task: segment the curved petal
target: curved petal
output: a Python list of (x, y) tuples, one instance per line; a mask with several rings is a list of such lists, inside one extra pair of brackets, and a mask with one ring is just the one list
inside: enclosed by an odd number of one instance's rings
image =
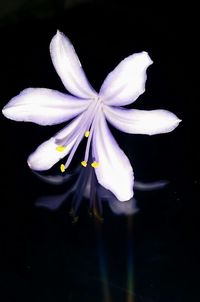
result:
[(177, 116), (171, 112), (166, 110), (153, 110), (149, 111), (132, 109), (117, 108), (106, 106), (104, 106), (104, 112), (107, 119), (113, 126), (120, 130), (124, 132), (135, 134), (145, 134), (152, 135), (170, 132), (174, 130), (179, 124), (181, 120)]
[(76, 118), (67, 126), (57, 134), (53, 137), (43, 143), (29, 156), (27, 161), (30, 168), (34, 170), (40, 171), (44, 171), (49, 169), (61, 159), (63, 158), (69, 153), (73, 146), (76, 140), (76, 137), (74, 138), (64, 151), (60, 152), (56, 150), (57, 145), (56, 142), (57, 139), (61, 139), (66, 136), (70, 134), (72, 131), (76, 131), (76, 128), (80, 121), (82, 116), (79, 116)]
[(153, 63), (149, 56), (147, 52), (140, 52), (142, 53), (137, 53), (130, 56), (121, 61), (119, 65), (110, 73), (109, 73), (104, 82), (100, 90), (100, 96), (104, 99), (104, 103), (108, 105), (114, 105), (116, 106), (129, 104), (135, 101), (145, 90), (146, 75), (146, 71), (147, 67)]
[(95, 170), (98, 181), (102, 186), (109, 190), (115, 195), (118, 200), (123, 201), (129, 200), (133, 195), (133, 172), (132, 168), (128, 159), (124, 153), (119, 147), (108, 127), (103, 113), (100, 113), (98, 123), (94, 133), (93, 140), (93, 155), (98, 162), (99, 162), (99, 166)]
[(49, 125), (58, 124), (71, 119), (85, 110), (89, 104), (90, 100), (81, 100), (69, 95), (60, 93), (60, 92), (49, 89), (41, 88), (30, 88), (24, 90), (18, 95), (10, 100), (7, 105), (3, 109), (3, 114), (8, 118), (17, 121), (33, 122), (42, 125)]
[(94, 97), (97, 95), (96, 93), (89, 83), (85, 75), (80, 62), (72, 45), (69, 39), (61, 32), (57, 31), (56, 35), (52, 39), (50, 46), (50, 52), (52, 61), (55, 68), (58, 74), (66, 89), (73, 94), (82, 98), (89, 98)]

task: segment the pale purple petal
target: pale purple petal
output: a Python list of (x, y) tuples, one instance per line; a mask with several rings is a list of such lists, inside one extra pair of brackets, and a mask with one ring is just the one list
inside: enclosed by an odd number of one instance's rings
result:
[(108, 105), (113, 105), (117, 106), (129, 104), (133, 102), (145, 91), (146, 73), (146, 68), (153, 63), (149, 56), (147, 52), (140, 52), (142, 53), (137, 53), (130, 56), (126, 58), (122, 61), (120, 63), (112, 72), (108, 74), (100, 90), (100, 96), (104, 99), (104, 103)]
[[(63, 158), (69, 153), (73, 146), (76, 140), (76, 135), (74, 138), (66, 147), (65, 151), (60, 152), (56, 150), (57, 145), (56, 140), (61, 139), (66, 136), (71, 134), (73, 131), (77, 131), (77, 130), (77, 126), (78, 126), (81, 120), (82, 116), (79, 116), (76, 118), (67, 126), (56, 135), (43, 143), (29, 156), (28, 160), (28, 164), (30, 168), (34, 170), (41, 171), (47, 170), (49, 169), (61, 159)], [(79, 133), (77, 132), (77, 137)]]
[(104, 106), (104, 112), (107, 119), (113, 126), (120, 130), (124, 132), (135, 134), (145, 134), (152, 135), (170, 132), (174, 130), (179, 124), (181, 120), (177, 116), (171, 112), (166, 110), (153, 110), (149, 111), (132, 109), (117, 108), (106, 106)]
[(96, 175), (99, 183), (104, 187), (109, 190), (115, 195), (118, 200), (123, 201), (129, 200), (133, 195), (133, 172), (132, 168), (128, 159), (124, 153), (119, 147), (108, 127), (104, 116), (102, 112), (99, 115), (99, 120), (93, 136), (93, 155), (99, 163), (99, 167), (95, 168)]
[(50, 46), (50, 52), (53, 64), (58, 74), (66, 89), (74, 95), (83, 98), (92, 98), (96, 96), (96, 93), (89, 83), (82, 68), (81, 64), (75, 51), (69, 39), (61, 32), (57, 31), (56, 35), (52, 39)]
[(18, 95), (10, 100), (7, 105), (3, 109), (3, 114), (8, 118), (17, 121), (33, 122), (42, 125), (49, 125), (58, 124), (71, 119), (81, 113), (86, 109), (90, 102), (89, 100), (81, 100), (72, 96), (65, 94), (59, 92), (54, 90), (42, 88), (30, 88), (24, 90)]

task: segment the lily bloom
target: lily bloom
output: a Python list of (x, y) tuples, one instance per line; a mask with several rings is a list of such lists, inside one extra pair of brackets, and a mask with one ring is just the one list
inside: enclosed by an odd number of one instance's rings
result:
[(31, 169), (38, 171), (48, 170), (59, 161), (68, 155), (66, 162), (60, 165), (61, 173), (66, 171), (82, 139), (87, 137), (87, 142), (84, 159), (81, 163), (84, 169), (87, 165), (90, 152), (93, 159), (91, 165), (95, 170), (96, 176), (99, 183), (114, 194), (119, 201), (125, 201), (132, 198), (134, 177), (131, 165), (126, 155), (120, 148), (108, 127), (107, 121), (118, 129), (126, 133), (151, 135), (170, 132), (176, 128), (180, 121), (175, 114), (165, 110), (154, 110), (148, 111), (132, 109), (126, 109), (120, 106), (131, 104), (145, 91), (146, 73), (147, 68), (153, 63), (146, 51), (136, 53), (125, 58), (105, 79), (98, 94), (90, 85), (82, 68), (81, 64), (69, 39), (62, 33), (57, 31), (50, 44), (50, 53), (53, 64), (59, 76), (65, 87), (71, 94), (64, 94), (54, 90), (42, 88), (29, 88), (24, 90), (18, 95), (10, 100), (3, 110), (3, 114), (8, 118), (17, 121), (33, 122), (40, 125), (54, 125), (71, 120), (69, 124), (54, 136), (39, 146), (28, 158), (28, 164)]

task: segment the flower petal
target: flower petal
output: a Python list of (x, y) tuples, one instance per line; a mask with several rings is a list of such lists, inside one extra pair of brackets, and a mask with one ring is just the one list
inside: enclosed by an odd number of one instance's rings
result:
[(132, 168), (128, 159), (124, 153), (119, 147), (108, 127), (103, 113), (101, 112), (99, 116), (99, 120), (93, 136), (93, 155), (98, 162), (99, 162), (99, 166), (95, 170), (98, 181), (102, 186), (109, 190), (115, 195), (118, 200), (123, 201), (129, 200), (133, 195), (133, 172)]
[[(65, 150), (61, 152), (57, 151), (56, 147), (57, 147), (56, 141), (57, 139), (61, 139), (66, 136), (70, 134), (71, 134), (72, 131), (76, 131), (76, 128), (80, 121), (82, 117), (83, 116), (79, 116), (76, 118), (67, 126), (57, 134), (53, 137), (43, 143), (29, 156), (28, 160), (28, 164), (30, 168), (34, 170), (41, 171), (47, 170), (49, 169), (61, 159), (65, 157), (70, 151), (74, 144), (76, 140), (76, 137), (67, 145)], [(78, 137), (78, 132), (77, 135)]]
[(113, 126), (120, 130), (124, 132), (135, 134), (145, 134), (152, 135), (170, 132), (174, 130), (179, 124), (181, 120), (177, 116), (171, 112), (166, 110), (153, 110), (149, 111), (132, 109), (116, 108), (111, 107), (107, 106), (104, 106), (104, 112), (107, 119)]
[(58, 74), (66, 89), (73, 94), (82, 98), (89, 98), (94, 97), (97, 95), (96, 93), (89, 83), (82, 68), (81, 64), (71, 43), (69, 39), (61, 32), (57, 31), (56, 35), (52, 39), (50, 46), (50, 52), (53, 64)]
[(153, 63), (149, 56), (147, 52), (140, 52), (142, 53), (137, 53), (130, 56), (121, 61), (119, 65), (110, 73), (109, 73), (104, 82), (100, 90), (100, 95), (104, 100), (105, 104), (118, 106), (121, 105), (126, 105), (131, 103), (135, 101), (145, 90), (146, 75), (146, 71), (147, 67)]
[(69, 95), (60, 93), (60, 92), (49, 89), (41, 88), (30, 88), (24, 90), (18, 95), (10, 100), (7, 105), (3, 109), (3, 114), (8, 118), (17, 121), (33, 122), (42, 125), (49, 125), (58, 124), (71, 119), (85, 110), (89, 104), (90, 100), (81, 100)]

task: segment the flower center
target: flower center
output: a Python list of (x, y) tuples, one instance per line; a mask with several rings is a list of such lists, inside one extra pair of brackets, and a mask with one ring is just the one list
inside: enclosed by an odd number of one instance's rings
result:
[[(74, 141), (74, 144), (70, 152), (67, 160), (65, 164), (61, 164), (60, 168), (61, 172), (63, 172), (67, 169), (70, 164), (75, 153), (82, 139), (85, 137), (88, 139), (87, 142), (84, 159), (81, 163), (82, 166), (85, 167), (87, 166), (92, 138), (94, 134), (94, 130), (98, 121), (99, 115), (99, 113), (102, 107), (102, 102), (101, 98), (97, 97), (93, 102), (92, 101), (86, 110), (82, 115), (82, 117), (79, 123), (72, 133), (66, 137), (65, 137), (61, 139), (56, 139), (55, 141), (57, 145), (56, 150), (59, 152), (63, 152), (72, 141)], [(94, 168), (98, 168), (99, 164), (97, 156), (93, 153), (94, 160), (91, 165)]]

